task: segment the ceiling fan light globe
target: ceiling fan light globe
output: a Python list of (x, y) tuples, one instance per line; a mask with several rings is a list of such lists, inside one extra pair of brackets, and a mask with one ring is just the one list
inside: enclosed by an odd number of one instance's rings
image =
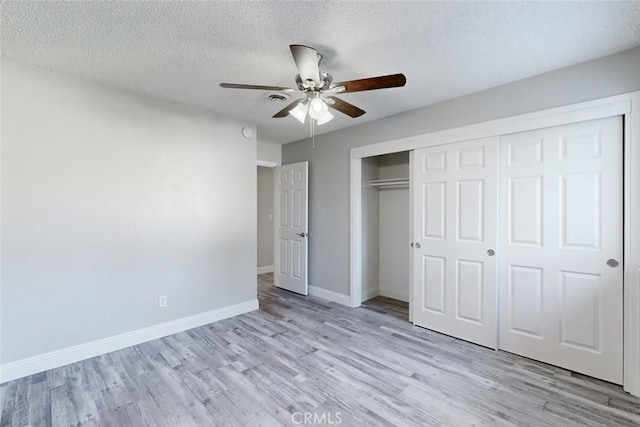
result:
[(317, 120), (317, 124), (320, 125), (327, 123), (333, 119), (334, 117), (328, 110), (325, 115)]
[(328, 112), (328, 107), (322, 99), (318, 98), (314, 98), (310, 103), (309, 108), (309, 116), (314, 119), (318, 120), (325, 116)]
[(308, 108), (309, 110), (309, 105), (306, 103), (300, 103), (288, 113), (295, 118), (303, 124), (304, 124), (306, 119)]

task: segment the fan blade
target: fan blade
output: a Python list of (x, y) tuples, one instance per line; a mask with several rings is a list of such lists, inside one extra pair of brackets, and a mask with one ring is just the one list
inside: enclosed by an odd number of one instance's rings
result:
[(269, 91), (297, 92), (299, 90), (285, 87), (273, 86), (252, 85), (244, 84), (224, 83), (220, 83), (220, 87), (226, 88), (239, 89), (255, 89)]
[(297, 100), (287, 106), (283, 109), (276, 113), (273, 117), (274, 118), (280, 118), (287, 117), (290, 111), (292, 110), (298, 105), (303, 102), (307, 98), (304, 98)]
[(337, 83), (332, 84), (332, 88), (341, 86), (345, 87), (345, 90), (339, 93), (345, 93), (380, 89), (398, 87), (403, 87), (406, 83), (406, 78), (402, 73), (390, 75), (368, 78)]
[(327, 104), (329, 107), (337, 110), (353, 118), (360, 117), (367, 112), (349, 103), (338, 98), (333, 96), (326, 97), (334, 101), (334, 104), (328, 103)]
[(320, 84), (320, 79), (318, 63), (318, 54), (316, 50), (310, 47), (302, 45), (290, 45), (290, 49), (302, 80), (304, 83), (308, 80), (313, 80), (318, 87)]

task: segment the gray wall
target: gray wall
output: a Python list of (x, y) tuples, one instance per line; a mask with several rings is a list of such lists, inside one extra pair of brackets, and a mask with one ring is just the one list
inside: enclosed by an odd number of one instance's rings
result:
[[(243, 139), (240, 129), (248, 124), (175, 105), (140, 97), (78, 79), (3, 60), (1, 87), (2, 91), (1, 274), (2, 291), (0, 363), (6, 363), (256, 299), (256, 139)], [(168, 307), (158, 309), (158, 295), (168, 295)]]
[(409, 151), (401, 152), (377, 156), (379, 168), (379, 179), (409, 178)]
[(274, 232), (273, 227), (274, 173), (274, 168), (258, 167), (257, 170), (257, 267), (273, 266), (273, 238)]
[(378, 159), (376, 158), (363, 159), (362, 170), (362, 177), (363, 187), (362, 198), (363, 220), (362, 224), (363, 234), (363, 238), (362, 247), (363, 251), (362, 276), (362, 299), (367, 301), (370, 290), (373, 296), (379, 295), (379, 193), (377, 189), (366, 187), (369, 181), (378, 179), (379, 174)]
[[(410, 201), (408, 188), (382, 188), (379, 191), (379, 273), (380, 295), (408, 302), (409, 298), (410, 258), (411, 254), (410, 243)], [(409, 152), (401, 152), (377, 157), (379, 161), (379, 179), (409, 178)]]
[(278, 164), (278, 166), (281, 162), (281, 145), (261, 141), (257, 141), (257, 161), (263, 161)]
[[(349, 264), (350, 148), (393, 140), (554, 107), (640, 90), (640, 47), (618, 54), (576, 65), (400, 114), (316, 137), (315, 150), (308, 139), (284, 145), (282, 153), (283, 164), (304, 161), (310, 161), (309, 197), (310, 227), (314, 234), (309, 241), (310, 248), (309, 277), (310, 284), (343, 294), (349, 295)], [(378, 94), (384, 100), (384, 90)]]

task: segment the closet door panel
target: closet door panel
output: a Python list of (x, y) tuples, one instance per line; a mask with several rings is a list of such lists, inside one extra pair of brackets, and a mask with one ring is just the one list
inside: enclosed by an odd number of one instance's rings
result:
[(424, 191), (423, 198), (424, 203), (423, 208), (424, 214), (423, 238), (428, 239), (445, 239), (446, 213), (446, 182), (435, 182), (433, 183), (428, 183), (423, 186)]
[(413, 216), (414, 220), (414, 296), (413, 320), (416, 325), (490, 347), (496, 347), (497, 326), (496, 319), (496, 258), (487, 251), (496, 250), (497, 206), (497, 137), (416, 150), (414, 156), (416, 166), (413, 170), (412, 183), (414, 190)]
[(616, 383), (622, 382), (622, 267), (608, 260), (622, 260), (622, 125), (620, 116), (509, 135), (501, 137), (500, 182), (501, 201), (500, 254), (500, 281), (501, 297), (500, 348), (518, 354)]

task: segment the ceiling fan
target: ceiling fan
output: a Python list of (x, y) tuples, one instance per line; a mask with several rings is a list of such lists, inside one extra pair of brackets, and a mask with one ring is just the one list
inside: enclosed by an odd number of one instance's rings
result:
[(319, 66), (322, 56), (313, 48), (298, 44), (289, 46), (299, 73), (295, 79), (297, 88), (291, 88), (276, 86), (266, 86), (230, 83), (221, 83), (220, 86), (224, 88), (241, 89), (254, 89), (266, 91), (278, 91), (288, 93), (304, 93), (306, 96), (293, 102), (275, 114), (273, 118), (281, 118), (290, 115), (294, 117), (302, 123), (305, 121), (307, 114), (320, 125), (328, 123), (333, 117), (328, 108), (339, 111), (353, 118), (360, 117), (365, 111), (333, 95), (337, 94), (397, 87), (402, 87), (407, 83), (404, 74), (397, 74), (333, 83), (333, 78), (330, 74), (320, 71)]

